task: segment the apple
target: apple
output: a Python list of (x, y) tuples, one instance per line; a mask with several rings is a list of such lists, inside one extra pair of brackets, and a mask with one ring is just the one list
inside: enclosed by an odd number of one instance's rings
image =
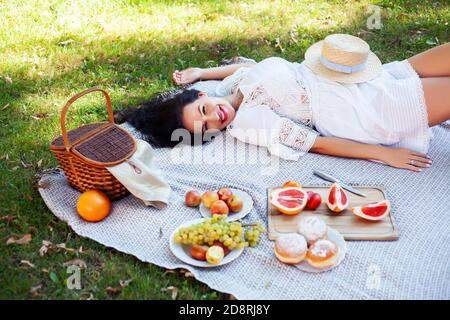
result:
[(208, 262), (209, 263), (215, 265), (219, 265), (223, 259), (224, 257), (224, 251), (222, 247), (218, 246), (211, 246), (207, 251), (206, 255), (206, 259)]
[(301, 188), (302, 186), (299, 182), (291, 180), (286, 182), (285, 182), (282, 187), (284, 188), (289, 187), (296, 187)]
[(203, 204), (206, 208), (210, 208), (213, 202), (219, 200), (219, 196), (217, 193), (217, 192), (212, 191), (208, 191), (204, 193), (203, 192), (202, 199)]
[(224, 187), (220, 189), (219, 189), (218, 193), (220, 201), (221, 200), (226, 201), (233, 195), (232, 192), (229, 188)]
[(218, 200), (214, 202), (213, 202), (210, 208), (210, 211), (212, 215), (217, 214), (221, 214), (228, 215), (229, 211), (229, 209), (226, 203), (222, 200)]
[(217, 246), (222, 247), (222, 248), (224, 251), (224, 255), (227, 256), (230, 252), (231, 250), (221, 242), (220, 241), (216, 241), (212, 244), (215, 246)]
[(233, 195), (227, 200), (227, 204), (231, 212), (236, 213), (242, 210), (243, 206), (243, 201), (239, 196), (235, 195)]
[(201, 201), (201, 197), (200, 193), (194, 190), (190, 190), (192, 191), (188, 191), (185, 196), (185, 202), (187, 206), (192, 207), (197, 207), (199, 206)]
[(191, 255), (193, 258), (197, 260), (206, 261), (206, 254), (209, 248), (208, 246), (193, 245), (191, 249)]
[(310, 191), (307, 192), (308, 198), (308, 202), (307, 200), (306, 208), (314, 210), (318, 207), (319, 207), (322, 201), (322, 199), (321, 194)]

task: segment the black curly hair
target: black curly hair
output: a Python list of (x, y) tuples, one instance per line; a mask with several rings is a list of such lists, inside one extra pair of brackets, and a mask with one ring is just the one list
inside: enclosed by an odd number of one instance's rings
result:
[[(127, 122), (143, 134), (146, 140), (153, 146), (158, 148), (167, 147), (173, 147), (181, 142), (172, 138), (172, 133), (177, 129), (184, 128), (182, 117), (184, 107), (188, 104), (193, 102), (198, 99), (200, 91), (193, 89), (184, 89), (163, 93), (159, 93), (156, 97), (151, 100), (143, 102), (137, 106), (133, 106), (126, 109), (115, 114), (115, 119), (117, 123)], [(195, 144), (198, 141), (205, 142), (202, 136), (200, 140), (193, 134), (190, 140), (191, 144)]]

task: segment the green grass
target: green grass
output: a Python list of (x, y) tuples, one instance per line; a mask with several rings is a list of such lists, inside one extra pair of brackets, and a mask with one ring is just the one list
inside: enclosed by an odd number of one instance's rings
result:
[[(102, 246), (93, 241), (79, 237), (64, 223), (56, 219), (46, 207), (37, 190), (37, 172), (58, 165), (46, 145), (59, 133), (59, 118), (61, 109), (67, 99), (83, 89), (97, 85), (106, 89), (111, 95), (115, 111), (159, 91), (171, 88), (170, 75), (172, 71), (192, 65), (206, 67), (215, 65), (223, 58), (239, 55), (260, 59), (271, 56), (280, 56), (292, 61), (301, 61), (307, 47), (330, 33), (340, 32), (358, 35), (368, 41), (383, 62), (405, 58), (449, 40), (449, 8), (444, 1), (248, 1), (56, 1), (0, 1), (0, 284), (0, 298), (5, 299), (116, 299), (171, 299), (171, 292), (161, 290), (170, 286), (178, 287), (178, 299), (223, 299), (229, 296), (214, 291), (178, 271), (173, 273)], [(87, 269), (82, 271), (82, 290), (68, 290), (64, 284), (67, 274), (63, 263), (78, 257), (71, 251), (58, 251), (41, 257), (38, 252), (43, 240), (66, 244), (67, 248), (84, 249), (79, 258), (87, 262)], [(75, 105), (68, 118), (70, 128), (86, 123), (105, 119), (106, 111), (100, 94), (85, 98)], [(367, 30), (367, 7), (370, 3), (381, 6), (382, 30)], [(6, 245), (7, 238), (32, 234), (31, 243)], [(121, 289), (119, 280), (133, 279), (127, 287)], [(30, 293), (30, 287), (42, 285), (35, 296)], [(36, 267), (26, 267), (21, 260), (29, 260)], [(120, 288), (114, 293), (106, 287)]]

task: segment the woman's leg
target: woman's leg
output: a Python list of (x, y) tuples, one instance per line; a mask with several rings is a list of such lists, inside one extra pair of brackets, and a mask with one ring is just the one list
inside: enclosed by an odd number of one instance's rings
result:
[(416, 55), (408, 59), (408, 60), (419, 76), (424, 78), (429, 77), (450, 77), (450, 42), (442, 45), (438, 46)]
[(436, 77), (432, 78), (423, 78), (421, 79), (425, 97), (427, 107), (428, 115), (428, 121), (430, 127), (441, 123), (445, 121), (450, 119), (450, 77)]

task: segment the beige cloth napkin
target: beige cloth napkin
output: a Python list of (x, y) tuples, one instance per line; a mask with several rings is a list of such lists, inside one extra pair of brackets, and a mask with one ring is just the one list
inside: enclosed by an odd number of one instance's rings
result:
[(140, 139), (136, 139), (137, 149), (131, 158), (120, 164), (115, 166), (107, 167), (110, 173), (116, 177), (133, 195), (142, 200), (146, 206), (152, 206), (161, 209), (168, 205), (171, 193), (171, 189), (169, 185), (166, 181), (162, 172), (155, 163), (154, 158), (154, 149), (145, 141)]

